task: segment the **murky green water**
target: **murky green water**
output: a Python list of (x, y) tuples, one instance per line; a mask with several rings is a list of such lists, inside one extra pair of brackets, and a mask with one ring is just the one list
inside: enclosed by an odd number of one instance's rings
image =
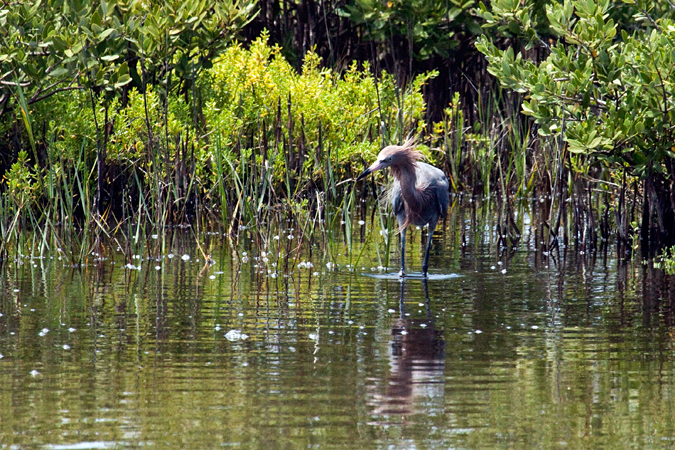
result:
[[(352, 270), (340, 242), (332, 246), (338, 266), (330, 271), (316, 251), (295, 257), (292, 244), (289, 261), (276, 250), (263, 256), (249, 242), (236, 255), (221, 237), (202, 236), (215, 264), (207, 265), (201, 252), (185, 243), (193, 241), (194, 231), (176, 231), (159, 249), (160, 260), (136, 259), (130, 269), (120, 252), (108, 251), (99, 267), (67, 268), (57, 255), (40, 259), (25, 257), (5, 264), (0, 279), (0, 448), (82, 449), (87, 448), (377, 448), (402, 449), (497, 448), (671, 448), (675, 443), (675, 369), (673, 353), (675, 286), (659, 272), (636, 263), (619, 264), (612, 253), (591, 255), (571, 251), (550, 256), (535, 251), (527, 216), (520, 217), (525, 236), (514, 252), (499, 253), (490, 225), (481, 225), (469, 210), (456, 211), (435, 240), (430, 265), (436, 278), (427, 282), (377, 277), (383, 250), (366, 224), (362, 239), (355, 237), (352, 255), (362, 255)], [(420, 231), (413, 232), (408, 262), (418, 272), (423, 250)], [(289, 243), (290, 230), (269, 242)]]

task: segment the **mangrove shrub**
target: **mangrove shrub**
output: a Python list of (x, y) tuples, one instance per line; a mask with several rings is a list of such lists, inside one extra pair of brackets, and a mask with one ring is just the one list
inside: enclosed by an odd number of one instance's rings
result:
[(557, 39), (546, 42), (533, 30), (530, 1), (495, 0), (491, 11), (481, 6), (487, 24), (511, 32), (515, 30), (530, 37), (530, 46), (545, 46), (550, 53), (540, 64), (529, 60), (511, 47), (501, 50), (488, 38), (480, 38), (475, 46), (489, 59), (489, 72), (499, 79), (502, 86), (523, 94), (522, 111), (536, 122), (540, 136), (561, 138), (573, 172), (584, 177), (621, 183), (623, 175), (642, 181), (642, 237), (666, 243), (675, 243), (675, 23), (669, 16), (657, 16), (658, 3), (641, 0), (627, 1), (634, 10), (636, 20), (630, 29), (620, 27), (610, 15), (613, 4), (608, 0), (566, 0), (560, 3), (553, 2), (545, 8), (547, 19)]

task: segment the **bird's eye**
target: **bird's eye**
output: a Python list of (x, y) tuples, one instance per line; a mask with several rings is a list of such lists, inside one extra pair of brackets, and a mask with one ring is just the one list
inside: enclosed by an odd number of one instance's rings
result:
[(392, 156), (388, 156), (390, 157), (386, 158), (386, 162), (391, 162), (393, 157)]

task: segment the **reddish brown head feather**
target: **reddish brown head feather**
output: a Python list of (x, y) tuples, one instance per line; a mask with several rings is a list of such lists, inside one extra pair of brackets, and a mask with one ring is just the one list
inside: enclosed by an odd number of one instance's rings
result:
[(393, 161), (389, 166), (393, 175), (398, 179), (404, 172), (414, 173), (417, 161), (424, 158), (423, 154), (415, 149), (416, 140), (412, 138), (407, 140), (402, 146), (395, 145), (391, 145), (384, 148), (378, 156), (378, 160), (385, 161), (388, 157), (393, 156)]

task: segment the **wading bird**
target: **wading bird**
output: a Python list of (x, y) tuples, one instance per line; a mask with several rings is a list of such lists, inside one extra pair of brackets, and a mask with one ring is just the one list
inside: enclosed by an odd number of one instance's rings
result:
[(385, 147), (379, 154), (376, 162), (357, 177), (356, 182), (362, 179), (371, 173), (389, 167), (391, 172), (395, 179), (391, 192), (391, 201), (394, 213), (396, 217), (401, 235), (401, 270), (399, 274), (401, 278), (405, 277), (405, 243), (406, 229), (409, 224), (420, 226), (428, 225), (428, 236), (425, 255), (422, 267), (423, 277), (427, 278), (429, 252), (432, 236), (439, 219), (445, 216), (449, 202), (449, 183), (443, 171), (426, 163), (419, 161), (423, 156), (420, 152), (416, 151), (414, 139), (408, 139), (402, 146), (392, 145)]

